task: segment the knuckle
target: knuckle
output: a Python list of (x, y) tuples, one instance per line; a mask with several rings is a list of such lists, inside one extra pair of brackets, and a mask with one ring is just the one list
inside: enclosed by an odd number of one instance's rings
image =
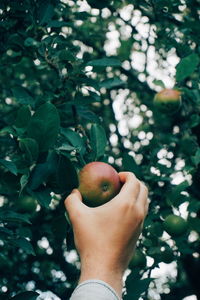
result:
[(143, 210), (140, 208), (136, 208), (136, 212), (135, 210), (136, 214), (136, 218), (138, 222), (139, 223), (143, 222), (145, 217), (145, 213), (144, 210)]
[(143, 183), (142, 183), (144, 190), (145, 194), (148, 195), (148, 191), (149, 193), (147, 186)]
[(122, 201), (122, 209), (125, 211), (127, 211), (133, 208), (134, 205), (133, 201), (128, 201), (127, 199), (126, 201)]

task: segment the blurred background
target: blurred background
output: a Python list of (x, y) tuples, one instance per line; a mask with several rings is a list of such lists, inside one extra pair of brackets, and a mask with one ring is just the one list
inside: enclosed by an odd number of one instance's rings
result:
[[(25, 0), (21, 1), (1, 0), (0, 7), (0, 204), (0, 294), (1, 300), (14, 299), (63, 300), (69, 299), (79, 277), (80, 262), (74, 246), (72, 229), (65, 219), (63, 201), (73, 188), (78, 186), (78, 172), (86, 163), (97, 160), (108, 162), (119, 171), (131, 171), (149, 187), (150, 208), (136, 252), (124, 278), (125, 283), (124, 300), (144, 299), (149, 300), (195, 300), (200, 297), (199, 282), (199, 236), (200, 222), (199, 218), (200, 140), (199, 47), (199, 24), (200, 4), (198, 0), (146, 0), (142, 1), (126, 0), (77, 0)], [(167, 96), (163, 101), (161, 94), (166, 89), (179, 91), (180, 95)]]

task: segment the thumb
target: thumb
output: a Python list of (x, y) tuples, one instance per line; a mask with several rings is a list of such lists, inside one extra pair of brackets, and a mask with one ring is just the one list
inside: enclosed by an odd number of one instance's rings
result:
[(78, 189), (74, 189), (69, 196), (65, 199), (64, 204), (70, 219), (73, 224), (73, 220), (79, 216), (84, 208), (85, 208), (85, 206), (82, 202), (82, 198), (81, 194)]

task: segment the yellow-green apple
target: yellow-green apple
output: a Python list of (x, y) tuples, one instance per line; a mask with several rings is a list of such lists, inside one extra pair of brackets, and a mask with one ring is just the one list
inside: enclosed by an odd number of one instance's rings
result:
[(136, 267), (139, 267), (144, 268), (146, 265), (146, 257), (141, 250), (137, 249), (136, 249), (134, 254), (129, 264), (129, 268), (132, 269)]
[(163, 89), (162, 91), (158, 92), (155, 96), (153, 101), (156, 108), (160, 111), (166, 113), (172, 113), (176, 111), (180, 107), (181, 103), (181, 92), (175, 89)]
[(103, 162), (98, 162), (97, 161), (86, 164), (83, 168), (79, 173), (79, 190), (83, 198), (83, 202), (90, 207), (94, 207), (102, 205), (110, 200), (119, 193), (121, 186), (120, 178), (116, 170), (112, 166), (108, 164)]
[(17, 202), (15, 202), (17, 209), (21, 212), (28, 213), (32, 213), (36, 211), (37, 205), (37, 200), (31, 196), (27, 195), (25, 195), (20, 197), (15, 201)]
[(163, 226), (164, 226), (164, 230), (173, 237), (178, 236), (183, 234), (187, 231), (188, 225), (187, 221), (181, 217), (176, 215), (171, 214), (169, 215), (168, 215), (164, 221)]

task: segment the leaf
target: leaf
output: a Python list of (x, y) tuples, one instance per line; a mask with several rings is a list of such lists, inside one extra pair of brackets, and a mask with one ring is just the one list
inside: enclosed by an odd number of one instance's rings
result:
[(118, 88), (126, 84), (125, 83), (123, 80), (122, 80), (118, 78), (111, 78), (113, 79), (108, 79), (103, 81), (100, 83), (100, 87), (103, 87), (108, 89), (111, 88), (109, 89), (113, 88), (117, 88), (118, 86)]
[(81, 152), (83, 155), (85, 152), (85, 148), (83, 140), (78, 133), (70, 129), (62, 129), (61, 132), (68, 141), (74, 148), (75, 149), (79, 152)]
[(78, 178), (76, 170), (73, 164), (68, 157), (65, 156), (61, 154), (56, 156), (56, 160), (53, 171), (51, 176), (49, 177), (48, 182), (54, 191), (57, 193), (71, 192), (72, 189), (78, 187)]
[(36, 165), (32, 172), (30, 176), (29, 187), (33, 190), (37, 189), (39, 186), (43, 184), (52, 173), (51, 163), (50, 165), (48, 161), (47, 162), (39, 164)]
[(22, 106), (22, 108), (21, 106), (17, 112), (17, 117), (15, 121), (15, 126), (18, 128), (26, 128), (29, 122), (31, 117), (31, 113), (29, 107), (27, 106)]
[(28, 37), (24, 42), (24, 46), (29, 47), (37, 46), (38, 44), (38, 42), (34, 39), (30, 37)]
[(200, 122), (200, 116), (196, 114), (192, 114), (189, 119), (188, 124), (188, 126), (192, 128), (197, 126)]
[(21, 186), (20, 193), (21, 193), (27, 184), (29, 179), (29, 174), (26, 174), (22, 175), (22, 176), (20, 180), (20, 184)]
[(8, 300), (36, 300), (36, 298), (40, 295), (36, 292), (32, 291), (28, 291), (20, 293), (19, 293), (13, 297)]
[(199, 234), (200, 232), (200, 219), (198, 218), (189, 218), (188, 223), (189, 221), (189, 225), (192, 231), (193, 230), (194, 230), (198, 232)]
[(15, 164), (11, 161), (6, 160), (2, 159), (0, 159), (0, 164), (2, 165), (13, 174), (16, 175), (17, 175), (17, 168)]
[(199, 57), (197, 54), (193, 53), (186, 57), (185, 57), (177, 64), (176, 69), (176, 80), (179, 82), (183, 80), (193, 73), (198, 65), (199, 63)]
[(61, 146), (57, 148), (56, 149), (56, 150), (61, 151), (69, 151), (70, 152), (76, 149), (75, 147), (70, 145), (71, 144), (65, 143), (63, 143), (62, 146)]
[(115, 67), (119, 67), (121, 66), (121, 62), (118, 59), (114, 58), (108, 58), (107, 57), (100, 59), (92, 60), (88, 62), (87, 62), (86, 66), (102, 67), (106, 67), (110, 66)]
[(123, 299), (126, 300), (138, 300), (141, 296), (142, 293), (146, 292), (150, 283), (153, 279), (154, 278), (149, 278), (141, 279), (140, 275), (135, 272), (131, 272), (129, 276), (127, 277), (126, 281), (126, 285), (127, 293), (124, 297)]
[(155, 80), (157, 79), (153, 80), (153, 82), (154, 84), (159, 86), (163, 88), (164, 90), (165, 86), (165, 85), (162, 80)]
[(37, 143), (34, 139), (30, 138), (24, 138), (19, 141), (19, 146), (22, 152), (24, 152), (26, 157), (31, 163), (37, 160), (39, 151), (39, 147)]
[(42, 187), (40, 188), (35, 191), (30, 192), (32, 195), (33, 196), (37, 199), (39, 204), (44, 207), (48, 208), (51, 201), (51, 194), (50, 196), (51, 190), (46, 187)]
[(9, 242), (14, 245), (22, 249), (28, 254), (36, 255), (35, 254), (35, 252), (31, 244), (27, 239), (23, 237), (21, 237), (14, 239), (10, 239)]
[(59, 183), (59, 187), (61, 192), (62, 193), (70, 191), (71, 193), (72, 189), (79, 187), (78, 186), (78, 178), (77, 173), (71, 161), (66, 157), (62, 155), (59, 156), (58, 166), (56, 170), (56, 175), (57, 183)]
[(74, 62), (76, 59), (72, 52), (68, 50), (64, 50), (66, 49), (62, 50), (61, 50), (59, 54), (59, 59), (62, 61), (69, 61)]
[(106, 134), (104, 129), (101, 125), (97, 124), (92, 124), (90, 132), (90, 137), (91, 147), (93, 151), (94, 155), (94, 160), (97, 160), (103, 156), (105, 152), (106, 144), (107, 146), (107, 141)]
[(191, 157), (191, 159), (195, 166), (196, 165), (197, 166), (200, 162), (200, 147), (196, 152), (194, 156)]
[(47, 27), (51, 27), (58, 28), (65, 26), (69, 26), (69, 22), (55, 20), (51, 20), (53, 21), (48, 22)]
[(14, 97), (16, 98), (17, 102), (19, 102), (19, 103), (27, 105), (28, 104), (33, 104), (34, 102), (34, 100), (30, 95), (27, 89), (23, 87), (19, 86), (17, 86), (11, 89)]
[(77, 112), (79, 116), (87, 120), (90, 120), (92, 122), (99, 123), (100, 121), (99, 117), (93, 112), (86, 107), (82, 106), (77, 106)]
[(127, 153), (123, 153), (122, 158), (122, 162), (123, 170), (126, 171), (133, 172), (136, 176), (137, 177), (140, 179), (141, 179), (141, 175), (142, 175), (139, 167), (135, 161), (135, 160), (132, 156)]
[(11, 210), (7, 210), (3, 209), (1, 210), (0, 211), (0, 218), (2, 221), (19, 222), (24, 222), (30, 224), (32, 223), (29, 221), (29, 217), (25, 214), (18, 213)]
[(59, 115), (55, 106), (50, 103), (45, 103), (38, 108), (35, 113), (32, 117), (29, 124), (27, 129), (27, 133), (28, 137), (36, 140), (39, 146), (39, 148), (41, 152), (48, 151), (51, 146), (53, 146), (57, 138), (59, 130), (60, 120)]
[(40, 22), (39, 23), (41, 26), (47, 24), (52, 18), (54, 14), (54, 7), (51, 3), (47, 3), (50, 1), (45, 1), (41, 2), (39, 9), (39, 18)]

